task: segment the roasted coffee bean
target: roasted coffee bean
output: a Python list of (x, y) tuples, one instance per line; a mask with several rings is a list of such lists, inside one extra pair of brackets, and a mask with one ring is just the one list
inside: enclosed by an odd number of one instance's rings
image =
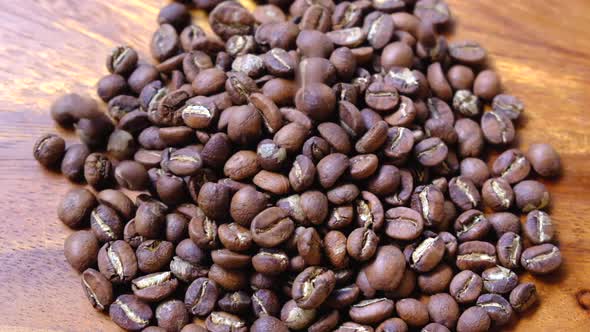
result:
[(227, 312), (234, 314), (244, 314), (250, 308), (251, 304), (250, 296), (246, 292), (240, 291), (236, 291), (238, 292), (227, 293), (220, 299), (218, 300), (217, 304), (219, 308)]
[(333, 153), (326, 156), (319, 161), (317, 165), (318, 179), (321, 185), (325, 188), (329, 188), (333, 186), (336, 182), (344, 173), (348, 168), (350, 163), (346, 155), (339, 153)]
[(294, 230), (294, 224), (285, 211), (277, 207), (271, 207), (259, 213), (252, 221), (250, 229), (253, 241), (261, 247), (273, 247), (278, 245), (287, 240)]
[(431, 89), (435, 96), (447, 102), (452, 100), (453, 94), (452, 89), (446, 78), (444, 72), (440, 63), (437, 62), (430, 65), (427, 70), (427, 77), (428, 83)]
[[(480, 114), (481, 104), (479, 98), (473, 94), (468, 90), (457, 90), (453, 98), (453, 108), (460, 113), (465, 116), (470, 117), (474, 117)], [(492, 113), (493, 112), (489, 112), (485, 114)]]
[(510, 269), (514, 269), (519, 267), (520, 259), (523, 251), (523, 247), (520, 236), (510, 231), (503, 234), (498, 240), (496, 247), (497, 255), (499, 263), (503, 266)]
[(417, 159), (422, 165), (427, 166), (434, 166), (442, 162), (447, 156), (448, 152), (448, 148), (445, 143), (436, 137), (432, 137), (424, 140), (418, 143), (414, 148), (414, 152)]
[(93, 193), (86, 189), (82, 188), (75, 188), (68, 191), (60, 203), (57, 210), (58, 218), (70, 228), (79, 228), (88, 224), (91, 212), (96, 207), (97, 203), (96, 199)]
[(415, 189), (413, 194), (411, 203), (412, 209), (419, 211), (423, 218), (426, 226), (433, 226), (438, 224), (443, 220), (444, 214), (444, 197), (441, 191), (434, 186), (430, 185), (426, 186), (420, 186)]
[(322, 138), (317, 136), (313, 136), (306, 140), (302, 148), (302, 154), (312, 159), (312, 161), (316, 164), (331, 152), (331, 148), (328, 142)]
[(372, 258), (376, 252), (379, 241), (379, 238), (373, 230), (365, 227), (361, 227), (356, 229), (350, 233), (348, 237), (346, 246), (348, 254), (354, 259), (358, 261), (366, 261)]
[(532, 180), (527, 180), (521, 182), (514, 186), (515, 201), (518, 208), (523, 212), (528, 212), (537, 209), (544, 209), (550, 202), (550, 195), (545, 186), (540, 182)]
[(470, 180), (477, 186), (475, 187), (481, 187), (484, 183), (490, 176), (490, 172), (486, 164), (481, 159), (473, 158), (466, 158), (461, 161), (460, 168), (460, 172), (461, 176)]
[(390, 245), (386, 245), (378, 248), (373, 260), (368, 265), (363, 268), (366, 274), (366, 277), (371, 287), (377, 290), (391, 291), (397, 288), (401, 281), (406, 264), (403, 254), (397, 247)]
[(536, 173), (544, 177), (551, 177), (556, 176), (560, 173), (561, 169), (561, 162), (559, 154), (557, 153), (551, 145), (543, 143), (536, 143), (530, 145), (527, 153), (527, 157)]
[(538, 301), (536, 286), (532, 283), (521, 283), (513, 289), (509, 296), (509, 300), (510, 304), (514, 310), (520, 313), (525, 311), (534, 305)]
[(457, 325), (457, 332), (469, 332), (488, 331), (491, 324), (491, 320), (489, 316), (485, 310), (478, 306), (474, 306), (465, 310), (461, 315), (458, 320)]
[(327, 226), (331, 229), (342, 229), (348, 226), (353, 223), (354, 217), (354, 210), (352, 205), (344, 205), (346, 206), (341, 206), (333, 208), (328, 218), (327, 222)]
[(511, 120), (505, 116), (499, 113), (493, 111), (484, 113), (481, 120), (481, 128), (484, 136), (489, 143), (494, 144), (510, 144), (514, 140), (515, 136), (515, 130)]
[(486, 100), (492, 100), (497, 95), (501, 93), (501, 84), (500, 79), (497, 73), (492, 70), (488, 69), (480, 72), (476, 77), (474, 83), (473, 90), (474, 94)]
[(360, 198), (355, 201), (355, 205), (357, 216), (357, 223), (358, 227), (371, 228), (378, 231), (383, 227), (384, 219), (384, 211), (383, 206), (380, 200), (375, 195), (368, 191), (363, 191)]
[(432, 321), (443, 325), (450, 329), (453, 329), (459, 317), (459, 308), (456, 301), (449, 294), (445, 293), (439, 293), (430, 297), (427, 307), (431, 322)]
[(109, 306), (113, 303), (113, 293), (112, 284), (107, 280), (103, 274), (91, 268), (88, 268), (82, 274), (81, 281), (84, 292), (94, 309), (98, 311), (106, 311)]
[(294, 300), (288, 300), (283, 306), (281, 310), (280, 317), (285, 324), (288, 328), (297, 330), (306, 328), (308, 326), (313, 322), (317, 314), (316, 309), (304, 309), (299, 307)]
[(103, 188), (109, 185), (110, 183), (112, 172), (112, 164), (108, 157), (100, 153), (91, 153), (86, 159), (84, 165), (84, 177), (88, 183), (96, 188)]
[(183, 302), (179, 300), (173, 299), (160, 303), (157, 307), (155, 312), (155, 316), (158, 323), (158, 326), (163, 328), (167, 331), (180, 331), (183, 327), (189, 323), (189, 314)]
[(72, 267), (80, 272), (95, 266), (97, 261), (96, 257), (99, 250), (99, 242), (95, 235), (91, 231), (80, 230), (82, 231), (77, 231), (69, 235), (64, 242), (64, 254), (68, 262)]
[(63, 95), (55, 100), (50, 109), (51, 116), (61, 127), (68, 127), (82, 118), (89, 118), (95, 116), (97, 113), (97, 103), (89, 97), (80, 95), (73, 93), (69, 93)]
[(520, 260), (522, 266), (529, 272), (537, 274), (548, 274), (558, 269), (562, 262), (562, 256), (559, 248), (551, 244), (542, 244), (536, 246), (530, 247), (523, 251)]
[(400, 318), (404, 320), (408, 325), (416, 327), (423, 326), (429, 322), (429, 316), (427, 306), (419, 301), (415, 299), (411, 298), (406, 298), (398, 301), (395, 307), (396, 311)]
[(449, 292), (454, 298), (458, 303), (462, 304), (471, 303), (475, 302), (480, 295), (482, 291), (483, 287), (483, 281), (481, 277), (473, 272), (469, 270), (465, 270), (455, 275), (452, 280), (449, 287)]
[(144, 237), (139, 235), (137, 232), (135, 228), (135, 221), (136, 220), (132, 219), (125, 225), (123, 233), (123, 237), (126, 242), (130, 244), (133, 248), (137, 248), (145, 239)]
[(268, 275), (276, 275), (288, 270), (289, 258), (283, 251), (270, 249), (265, 250), (260, 250), (257, 254), (252, 257), (252, 265), (256, 271)]
[(514, 96), (506, 94), (499, 94), (495, 96), (492, 102), (492, 109), (496, 112), (502, 114), (508, 118), (512, 120), (517, 120), (520, 116), (524, 109), (524, 104), (521, 100)]
[(126, 283), (132, 280), (137, 273), (138, 269), (136, 256), (131, 246), (127, 242), (120, 240), (105, 243), (101, 248), (98, 254), (98, 265), (100, 272), (106, 276), (112, 283)]
[(474, 73), (472, 69), (466, 66), (462, 65), (453, 65), (447, 72), (447, 78), (452, 87), (456, 90), (470, 90), (473, 84), (475, 77)]
[(424, 294), (434, 294), (447, 291), (448, 288), (454, 273), (452, 268), (448, 265), (442, 262), (430, 271), (419, 275), (417, 281), (419, 288)]
[(219, 249), (211, 252), (211, 257), (213, 262), (223, 268), (233, 269), (246, 267), (250, 266), (251, 258), (249, 255), (236, 252), (226, 249)]
[(218, 236), (220, 241), (224, 247), (230, 250), (235, 251), (244, 251), (249, 249), (252, 244), (252, 238), (248, 229), (236, 223), (231, 223), (229, 224), (223, 224), (219, 226), (218, 231)]
[(485, 270), (482, 273), (483, 284), (486, 291), (492, 293), (505, 294), (510, 292), (518, 283), (518, 276), (512, 271), (504, 267), (500, 266), (496, 266)]
[(488, 220), (492, 225), (498, 237), (501, 237), (504, 233), (511, 232), (518, 234), (521, 228), (520, 219), (515, 215), (511, 213), (505, 212), (501, 212), (492, 214), (487, 217)]
[(120, 75), (116, 74), (110, 74), (105, 76), (104, 76), (98, 81), (97, 86), (97, 94), (104, 102), (108, 102), (112, 99), (117, 96), (125, 93), (127, 89), (127, 83), (124, 77)]
[(92, 148), (96, 148), (103, 147), (108, 140), (109, 136), (113, 130), (114, 127), (112, 122), (103, 112), (91, 118), (81, 118), (74, 126), (79, 137), (82, 142)]
[(154, 200), (154, 201), (142, 203), (137, 210), (135, 220), (135, 227), (138, 234), (147, 238), (158, 238), (160, 235), (165, 225), (165, 214), (168, 207), (159, 201)]
[(178, 281), (170, 271), (163, 272), (157, 272), (133, 279), (131, 284), (134, 295), (138, 297), (140, 300), (148, 302), (157, 302), (166, 298), (174, 292), (178, 286)]
[(523, 229), (524, 233), (528, 240), (535, 244), (540, 244), (550, 242), (554, 239), (555, 229), (550, 216), (546, 213), (542, 211), (536, 210), (532, 210), (528, 215)]
[(232, 269), (226, 269), (216, 264), (212, 264), (210, 268), (208, 276), (211, 280), (215, 281), (220, 287), (228, 291), (235, 291), (243, 288), (247, 285), (248, 279), (248, 275), (244, 271)]
[(75, 144), (70, 146), (66, 149), (61, 162), (61, 173), (71, 181), (77, 182), (83, 179), (83, 169), (85, 161), (89, 154), (91, 153), (89, 148), (84, 144)]
[[(154, 66), (145, 64), (143, 64), (136, 67), (134, 71), (129, 75), (127, 82), (132, 91), (138, 94), (142, 93), (144, 88), (145, 87), (152, 82), (156, 81), (160, 78), (160, 74)], [(140, 104), (142, 99), (140, 95)], [(144, 106), (144, 104), (141, 105)]]
[(333, 272), (324, 268), (314, 267), (307, 268), (296, 277), (293, 284), (292, 293), (292, 299), (296, 302), (297, 306), (303, 309), (314, 309), (318, 307), (324, 302), (335, 286), (335, 277)]
[(465, 242), (459, 245), (457, 253), (456, 264), (460, 270), (466, 270), (481, 271), (487, 268), (493, 267), (497, 264), (496, 251), (493, 245), (487, 242), (479, 241), (468, 241), (470, 242)]
[(208, 269), (198, 265), (190, 262), (178, 256), (174, 256), (170, 264), (170, 270), (174, 275), (178, 279), (187, 283), (190, 283), (194, 280), (198, 278), (207, 276), (209, 272)]
[(346, 184), (342, 184), (333, 188), (327, 192), (327, 197), (330, 202), (335, 205), (342, 205), (351, 203), (359, 196), (360, 192), (357, 186), (353, 184), (348, 183)]
[(153, 240), (147, 240), (139, 245), (136, 251), (138, 266), (139, 270), (145, 273), (153, 273), (161, 270), (166, 266), (168, 266), (174, 253), (173, 244), (167, 241)]
[(123, 75), (127, 74), (134, 69), (137, 63), (138, 59), (138, 55), (136, 51), (132, 48), (128, 46), (116, 46), (111, 52), (108, 56), (106, 62), (106, 66), (109, 71), (114, 74), (118, 74)]
[(65, 148), (65, 141), (60, 137), (56, 135), (52, 134), (46, 134), (38, 139), (35, 144), (33, 149), (33, 153), (34, 157), (39, 163), (48, 168), (51, 168), (61, 163), (64, 156)]
[(507, 324), (513, 316), (513, 310), (511, 306), (508, 301), (501, 296), (497, 294), (482, 294), (477, 300), (477, 306), (483, 308), (487, 313), (491, 319), (493, 323), (497, 326), (501, 326)]
[(370, 299), (359, 302), (351, 306), (349, 313), (352, 320), (361, 324), (375, 324), (380, 322), (389, 316), (391, 316), (394, 310), (394, 302), (386, 298), (379, 298), (375, 299)]
[(505, 180), (501, 178), (497, 178), (493, 179), (490, 179), (485, 182), (482, 188), (482, 194), (485, 205), (491, 208), (495, 211), (501, 211), (506, 210), (510, 208), (514, 201), (514, 193), (509, 183)]
[(109, 309), (109, 315), (112, 321), (125, 330), (138, 331), (148, 326), (153, 316), (153, 312), (149, 305), (143, 302), (133, 295), (126, 294), (118, 297), (111, 305)]
[(359, 155), (350, 158), (350, 167), (349, 172), (351, 177), (356, 180), (366, 179), (367, 178), (374, 174), (378, 167), (378, 159), (376, 155), (372, 154), (365, 154)]
[(479, 240), (485, 237), (491, 229), (491, 225), (487, 219), (481, 211), (477, 210), (467, 210), (457, 217), (454, 224), (454, 228), (456, 232), (457, 238), (460, 242)]
[(198, 278), (191, 283), (186, 292), (184, 302), (189, 312), (193, 315), (203, 317), (209, 315), (214, 309), (218, 296), (218, 289), (215, 282), (206, 278)]
[(449, 195), (452, 201), (460, 208), (464, 210), (472, 209), (478, 207), (481, 201), (481, 197), (477, 189), (472, 181), (466, 178), (460, 176), (451, 179), (449, 183)]
[(383, 69), (387, 71), (395, 67), (402, 67), (409, 68), (412, 66), (413, 58), (414, 54), (412, 48), (406, 44), (402, 42), (394, 42), (387, 45), (383, 50), (381, 56), (381, 65)]
[(213, 31), (225, 41), (234, 35), (246, 35), (251, 34), (254, 23), (254, 18), (247, 9), (237, 3), (226, 1), (216, 6), (209, 16), (209, 23)]
[(424, 222), (422, 216), (414, 210), (404, 207), (398, 207), (387, 210), (385, 217), (385, 231), (388, 236), (394, 239), (401, 240), (412, 240), (417, 238), (422, 232), (424, 226)]
[(284, 147), (280, 147), (277, 143), (269, 139), (266, 139), (261, 141), (258, 145), (256, 153), (257, 155), (257, 162), (261, 168), (270, 171), (277, 171), (281, 169), (284, 165), (287, 160), (287, 151)]
[(399, 94), (395, 86), (387, 81), (377, 81), (369, 85), (365, 93), (365, 100), (366, 104), (375, 110), (379, 112), (387, 112), (393, 110), (398, 104), (400, 99)]
[(476, 42), (472, 41), (460, 41), (449, 44), (449, 54), (453, 60), (462, 63), (469, 65), (478, 65), (484, 62), (486, 57), (486, 50)]
[(408, 260), (411, 267), (420, 272), (427, 272), (431, 270), (442, 260), (445, 250), (444, 241), (439, 237), (435, 237), (433, 238), (427, 238), (415, 246), (414, 248), (410, 247), (410, 255)]
[(511, 149), (502, 153), (496, 160), (493, 165), (492, 170), (494, 175), (502, 178), (511, 184), (519, 182), (528, 176), (532, 165), (530, 163), (523, 153), (516, 149)]
[(455, 126), (454, 125), (458, 138), (458, 154), (462, 157), (477, 157), (482, 153), (484, 145), (484, 139), (483, 134), (479, 125), (471, 119), (464, 118), (456, 121)]
[(281, 307), (281, 303), (277, 294), (271, 290), (267, 289), (260, 289), (252, 294), (251, 298), (252, 310), (257, 317), (272, 316), (277, 317), (280, 313)]
[(408, 327), (405, 321), (399, 318), (389, 318), (381, 323), (376, 329), (375, 331), (378, 332), (406, 332), (408, 331)]
[(107, 242), (122, 239), (123, 235), (124, 222), (121, 219), (115, 210), (105, 205), (100, 204), (90, 213), (90, 223), (92, 231), (96, 237), (101, 242)]
[(427, 325), (421, 330), (424, 332), (450, 332), (451, 330), (446, 327), (447, 326), (437, 323), (431, 323)]

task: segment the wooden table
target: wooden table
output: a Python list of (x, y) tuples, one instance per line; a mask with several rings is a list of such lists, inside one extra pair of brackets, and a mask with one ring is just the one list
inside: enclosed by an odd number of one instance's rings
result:
[[(114, 45), (128, 43), (146, 55), (159, 7), (166, 2), (161, 0), (111, 0), (107, 1), (41, 0), (5, 0), (0, 2), (0, 310), (0, 331), (104, 331), (116, 329), (106, 316), (96, 313), (90, 306), (82, 293), (78, 275), (66, 264), (62, 251), (64, 238), (71, 232), (57, 220), (55, 210), (60, 198), (71, 186), (66, 179), (43, 169), (33, 160), (31, 153), (34, 140), (44, 132), (57, 132), (74, 141), (73, 135), (58, 128), (53, 124), (48, 113), (49, 106), (57, 96), (70, 91), (95, 95), (95, 82), (105, 73), (104, 58)], [(547, 182), (553, 197), (552, 215), (558, 227), (558, 239), (566, 262), (558, 274), (536, 280), (542, 304), (508, 329), (522, 331), (590, 331), (590, 294), (585, 298), (585, 309), (577, 301), (576, 294), (590, 288), (590, 205), (587, 201), (590, 197), (590, 70), (590, 2), (586, 0), (529, 0), (511, 1), (481, 0), (475, 1), (449, 0), (457, 24), (456, 37), (478, 40), (487, 48), (507, 90), (526, 101), (526, 115), (518, 135), (523, 148), (536, 141), (549, 141), (561, 154), (565, 168), (560, 180)]]

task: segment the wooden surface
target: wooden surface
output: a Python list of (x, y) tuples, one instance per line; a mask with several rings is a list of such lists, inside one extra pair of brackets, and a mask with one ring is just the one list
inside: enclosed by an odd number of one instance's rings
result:
[[(108, 331), (117, 329), (105, 316), (94, 312), (82, 293), (78, 276), (66, 263), (62, 252), (63, 240), (69, 232), (57, 219), (55, 211), (57, 203), (70, 186), (67, 180), (38, 166), (31, 156), (33, 142), (41, 134), (56, 131), (74, 141), (74, 136), (53, 126), (48, 113), (49, 106), (56, 96), (70, 91), (95, 94), (95, 83), (105, 72), (104, 57), (113, 46), (126, 43), (140, 50), (146, 56), (158, 9), (165, 2), (156, 0), (86, 0), (2, 0), (0, 4), (0, 331)], [(526, 115), (518, 135), (523, 147), (535, 141), (549, 141), (561, 153), (565, 170), (559, 181), (547, 182), (553, 196), (552, 216), (558, 227), (558, 238), (566, 262), (557, 275), (536, 279), (542, 304), (508, 329), (522, 331), (590, 331), (590, 314), (576, 300), (576, 293), (590, 288), (590, 205), (587, 201), (590, 197), (590, 61), (590, 2), (586, 0), (523, 0), (517, 1), (479, 0), (475, 1), (449, 0), (457, 24), (455, 38), (467, 38), (479, 41), (488, 49), (495, 66), (502, 76), (506, 90), (522, 98), (526, 104)]]

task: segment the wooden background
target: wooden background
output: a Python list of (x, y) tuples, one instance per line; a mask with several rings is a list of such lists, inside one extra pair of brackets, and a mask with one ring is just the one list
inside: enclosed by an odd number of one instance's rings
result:
[[(60, 94), (72, 91), (95, 95), (95, 83), (105, 72), (104, 57), (114, 45), (128, 43), (146, 55), (158, 10), (166, 2), (162, 0), (0, 0), (0, 331), (107, 331), (116, 327), (104, 316), (93, 311), (82, 293), (78, 275), (66, 263), (62, 252), (64, 238), (69, 232), (57, 219), (55, 209), (62, 196), (70, 186), (68, 180), (44, 170), (31, 158), (33, 140), (47, 131), (66, 135), (72, 142), (75, 138), (52, 125), (48, 110), (51, 103)], [(488, 49), (495, 66), (502, 75), (505, 88), (526, 102), (526, 115), (518, 134), (524, 148), (533, 141), (548, 141), (560, 152), (565, 166), (561, 180), (547, 183), (553, 195), (552, 215), (558, 227), (559, 241), (566, 261), (558, 275), (536, 279), (542, 304), (508, 329), (517, 331), (590, 331), (590, 315), (577, 301), (576, 294), (590, 288), (590, 0), (448, 0), (457, 23), (455, 37), (478, 40)], [(585, 297), (585, 308), (590, 309), (590, 294)]]

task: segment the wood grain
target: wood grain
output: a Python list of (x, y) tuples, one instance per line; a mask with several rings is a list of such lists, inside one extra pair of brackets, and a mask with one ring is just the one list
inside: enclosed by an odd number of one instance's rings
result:
[[(130, 44), (147, 57), (147, 46), (152, 32), (156, 27), (155, 18), (164, 1), (144, 0), (75, 1), (71, 0), (5, 0), (0, 2), (0, 158), (0, 331), (109, 331), (118, 329), (105, 316), (94, 312), (82, 294), (78, 275), (66, 264), (62, 251), (63, 241), (69, 232), (56, 218), (55, 208), (60, 198), (71, 185), (64, 178), (40, 168), (31, 157), (32, 142), (44, 132), (57, 132), (74, 141), (73, 135), (54, 126), (48, 114), (49, 105), (60, 94), (70, 91), (95, 95), (95, 83), (106, 71), (103, 63), (108, 50), (119, 44)], [(586, 220), (590, 214), (590, 137), (588, 107), (590, 100), (590, 23), (588, 16), (590, 2), (586, 0), (531, 0), (509, 1), (485, 0), (473, 1), (449, 0), (456, 22), (454, 38), (479, 40), (488, 50), (494, 66), (501, 73), (506, 90), (522, 98), (528, 107), (518, 135), (523, 148), (536, 141), (549, 141), (560, 152), (565, 166), (563, 176), (557, 181), (547, 181), (553, 197), (552, 214), (558, 227), (558, 238), (566, 262), (557, 275), (536, 279), (542, 304), (507, 329), (517, 331), (590, 331), (590, 313), (577, 303), (576, 293), (590, 288), (590, 223)], [(581, 293), (579, 299), (588, 298)]]

